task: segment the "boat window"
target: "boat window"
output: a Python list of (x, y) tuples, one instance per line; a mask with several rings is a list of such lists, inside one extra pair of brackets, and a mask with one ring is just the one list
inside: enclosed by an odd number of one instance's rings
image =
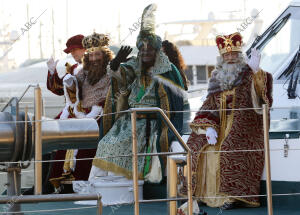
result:
[[(257, 49), (261, 50), (261, 63), (260, 65), (262, 69), (269, 72), (273, 74), (289, 59), (291, 55), (296, 52), (299, 47), (300, 41), (300, 12), (299, 7), (289, 7), (273, 24), (261, 37), (262, 41), (257, 41)], [(281, 76), (281, 79), (288, 79), (284, 76)]]

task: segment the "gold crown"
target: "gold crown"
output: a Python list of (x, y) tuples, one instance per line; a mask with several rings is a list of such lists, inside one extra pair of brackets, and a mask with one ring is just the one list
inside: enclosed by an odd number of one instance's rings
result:
[(222, 54), (234, 51), (241, 52), (242, 50), (242, 37), (240, 33), (238, 32), (228, 35), (221, 35), (216, 37), (216, 43), (218, 47), (220, 54)]
[(92, 35), (87, 36), (83, 38), (82, 43), (83, 46), (89, 54), (90, 53), (101, 49), (101, 47), (108, 46), (109, 42), (109, 37), (107, 35), (103, 34), (99, 34), (94, 32)]

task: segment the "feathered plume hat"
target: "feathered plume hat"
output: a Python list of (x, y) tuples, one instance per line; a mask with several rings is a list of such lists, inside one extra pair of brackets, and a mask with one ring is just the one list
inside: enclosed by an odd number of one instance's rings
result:
[(155, 4), (149, 4), (144, 10), (141, 19), (141, 28), (138, 36), (137, 39), (136, 45), (138, 49), (145, 45), (145, 46), (149, 45), (158, 50), (161, 48), (162, 42), (161, 38), (157, 35), (155, 33), (155, 17), (154, 13), (157, 9), (157, 5)]

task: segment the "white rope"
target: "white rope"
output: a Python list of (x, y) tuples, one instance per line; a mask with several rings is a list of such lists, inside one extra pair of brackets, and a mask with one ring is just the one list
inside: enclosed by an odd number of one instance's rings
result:
[[(177, 111), (170, 111), (162, 110), (166, 113), (185, 113), (200, 112), (198, 111), (205, 112), (210, 112), (229, 111), (238, 111), (257, 110), (262, 110), (262, 108), (240, 108), (236, 109), (232, 108), (234, 109), (213, 109), (199, 110), (195, 110)], [(115, 112), (111, 113), (103, 114), (97, 116), (96, 119), (97, 120), (104, 116), (114, 115), (117, 114), (125, 113), (129, 113), (132, 111), (128, 110), (124, 110), (126, 111)], [(44, 120), (34, 120), (30, 122), (37, 122), (50, 121), (54, 121), (59, 120), (57, 119), (46, 119), (48, 120), (42, 119)], [(0, 123), (23, 123), (26, 121), (0, 121)], [(271, 109), (269, 110), (280, 109), (289, 109), (292, 107), (273, 107), (268, 109)], [(292, 109), (299, 108), (300, 110), (300, 107), (296, 106), (291, 108), (294, 108)], [(71, 119), (58, 119), (60, 120), (71, 120)], [(62, 106), (52, 106), (55, 107), (64, 107)], [(73, 119), (75, 118), (71, 118)]]
[[(31, 123), (32, 122), (40, 122), (57, 121), (68, 121), (73, 120), (78, 118), (69, 118), (67, 119), (50, 119), (34, 120), (30, 120)], [(126, 110), (126, 111), (115, 112), (111, 113), (98, 115), (96, 119), (94, 120), (97, 120), (101, 118), (103, 116), (113, 115), (123, 113), (130, 113), (130, 110)], [(1, 124), (5, 124), (18, 123), (25, 123), (26, 121), (0, 121)], [(29, 120), (27, 121), (28, 123), (29, 121)]]
[[(132, 154), (128, 154), (129, 155), (106, 156), (104, 157), (82, 158), (67, 159), (59, 160), (31, 160), (32, 163), (44, 163), (57, 162), (72, 161), (76, 160), (77, 161), (91, 160), (96, 159), (108, 159), (124, 157), (132, 157)], [(264, 149), (253, 150), (255, 149), (251, 150), (241, 150), (223, 151), (214, 151), (196, 152), (192, 152), (192, 154), (197, 155), (197, 154), (214, 153), (233, 153), (238, 152), (236, 153), (243, 152), (262, 152), (266, 150)], [(15, 162), (0, 162), (1, 165), (12, 164), (19, 164), (27, 162), (28, 161), (17, 161)], [(279, 149), (271, 149), (268, 151), (283, 151), (286, 149), (281, 149), (277, 148)], [(300, 147), (299, 149), (288, 149), (288, 151), (300, 151)]]
[[(26, 173), (30, 173), (35, 171), (33, 170), (29, 170), (27, 171), (21, 171), (21, 174)], [(2, 172), (0, 172), (0, 175), (6, 175), (8, 173)]]
[[(113, 156), (101, 157), (85, 158), (76, 159), (78, 158), (71, 159), (57, 160), (33, 160), (30, 162), (34, 163), (38, 163), (57, 162), (72, 161), (77, 160), (75, 161), (85, 160), (102, 159), (116, 158), (123, 157), (132, 157), (132, 154), (128, 155), (123, 155)], [(18, 161), (14, 162), (0, 162), (0, 164), (19, 164), (27, 162), (28, 161)]]
[[(35, 102), (19, 102), (19, 104), (33, 104)], [(9, 103), (0, 103), (0, 105), (7, 105)]]
[[(300, 106), (291, 106), (293, 107), (287, 106), (277, 106), (279, 107), (274, 106), (276, 107), (272, 107), (268, 108), (271, 110), (278, 109), (300, 109)], [(211, 111), (228, 110), (248, 110), (263, 109), (261, 108), (242, 108), (238, 109), (225, 109), (209, 110), (200, 110), (203, 111)], [(45, 105), (43, 106), (48, 107), (64, 107), (63, 103), (62, 105), (54, 105), (52, 106), (47, 104), (57, 104), (57, 102), (49, 102), (49, 101), (43, 104)], [(34, 104), (34, 102), (19, 102), (19, 104)], [(5, 105), (8, 103), (0, 103), (0, 105)], [(191, 110), (192, 112), (199, 111), (199, 109), (197, 110)], [(180, 111), (173, 111), (176, 112), (182, 112)], [(185, 110), (184, 112), (186, 112)]]
[(76, 210), (88, 209), (92, 208), (96, 208), (99, 206), (86, 206), (88, 207), (84, 207), (68, 208), (60, 209), (44, 210), (38, 210), (28, 211), (12, 212), (0, 212), (0, 214), (7, 214), (22, 213), (31, 213), (46, 212), (52, 212), (61, 211)]
[[(262, 108), (240, 108), (236, 109), (232, 108), (234, 109), (213, 109), (199, 110), (195, 110), (177, 111), (169, 111), (163, 110), (164, 112), (169, 113), (185, 113), (200, 112), (198, 111), (205, 112), (210, 112), (229, 111), (238, 111), (257, 110), (262, 110)], [(104, 116), (126, 113), (131, 113), (131, 111), (129, 110), (124, 110), (126, 111), (115, 112), (111, 113), (103, 114), (97, 116), (96, 119), (97, 120)], [(45, 119), (41, 120), (34, 120), (30, 122), (39, 122), (50, 121), (54, 121), (59, 120), (57, 119)], [(26, 121), (0, 121), (0, 123), (23, 123)], [(269, 108), (269, 110), (280, 109), (291, 109), (291, 107), (271, 107), (273, 108)], [(294, 106), (293, 109), (299, 108), (300, 110), (300, 106)], [(58, 119), (60, 120), (71, 120), (71, 119)], [(73, 119), (75, 118), (71, 118)]]
[[(96, 208), (99, 206), (88, 206), (86, 207), (65, 208), (61, 209), (43, 210), (39, 210), (25, 211), (21, 211), (17, 213), (36, 213), (41, 212), (39, 213), (48, 212), (66, 211), (71, 210), (80, 210), (87, 209)], [(213, 199), (232, 198), (242, 198), (261, 197), (267, 197), (266, 193), (262, 195), (251, 195), (233, 196), (218, 196), (200, 197), (193, 197), (193, 199)], [(300, 193), (287, 193), (283, 194), (273, 194), (271, 195), (275, 197), (278, 196), (293, 196), (300, 195)], [(17, 212), (0, 212), (0, 214), (12, 214)]]
[[(45, 108), (63, 108), (66, 106), (62, 104), (63, 105), (44, 105)], [(23, 108), (28, 107), (30, 110), (30, 108), (34, 108), (34, 105), (30, 106), (19, 106), (20, 109), (25, 109)]]
[[(200, 197), (192, 197), (195, 199), (215, 199), (232, 198), (244, 198), (263, 197), (267, 197), (267, 195), (265, 194), (262, 194), (258, 195), (251, 195), (235, 196), (216, 196)], [(293, 196), (300, 195), (300, 193), (288, 193), (284, 194), (272, 194), (272, 196)]]
[[(213, 151), (197, 152), (192, 152), (192, 154), (198, 154), (213, 153), (227, 153), (242, 152), (262, 152), (267, 150), (263, 149), (256, 149), (258, 150), (252, 149), (254, 150), (238, 150), (220, 151), (222, 150), (218, 151)], [(271, 149), (268, 151), (284, 151), (287, 149)], [(300, 149), (288, 149), (288, 151), (299, 151)]]

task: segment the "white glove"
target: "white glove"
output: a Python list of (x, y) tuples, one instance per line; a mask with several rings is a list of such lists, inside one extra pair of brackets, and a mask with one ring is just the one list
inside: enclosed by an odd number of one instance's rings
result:
[(103, 110), (101, 106), (98, 106), (94, 105), (91, 110), (86, 116), (86, 118), (95, 118), (102, 114)]
[(217, 139), (218, 135), (215, 129), (211, 127), (208, 127), (206, 130), (206, 136), (207, 140), (210, 145), (215, 145), (217, 143)]
[(55, 62), (53, 57), (51, 57), (47, 62), (48, 70), (49, 70), (51, 75), (53, 75), (56, 69), (56, 68), (58, 61), (57, 59)]
[(251, 51), (251, 57), (249, 60), (247, 56), (246, 58), (247, 63), (251, 69), (255, 72), (258, 72), (259, 68), (260, 61), (261, 57), (261, 54), (256, 49), (252, 48)]
[(60, 116), (60, 119), (68, 119), (69, 115), (69, 105), (66, 105), (62, 112)]
[(76, 79), (73, 75), (69, 74), (67, 74), (63, 79), (63, 83), (68, 87), (72, 87), (73, 83)]

